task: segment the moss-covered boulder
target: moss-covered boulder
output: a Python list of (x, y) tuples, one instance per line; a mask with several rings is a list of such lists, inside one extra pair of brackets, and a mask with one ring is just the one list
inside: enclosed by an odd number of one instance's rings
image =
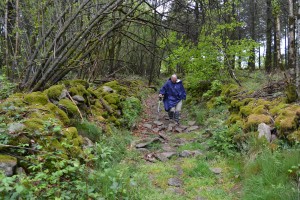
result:
[(49, 102), (48, 98), (45, 93), (39, 92), (31, 92), (33, 93), (26, 94), (24, 97), (24, 101), (29, 104), (37, 104), (44, 105), (48, 103)]
[(300, 142), (300, 130), (297, 130), (293, 132), (287, 136), (287, 138), (291, 143)]
[(52, 86), (44, 91), (44, 92), (48, 97), (49, 99), (58, 100), (59, 100), (63, 90), (65, 89), (65, 86), (63, 85), (56, 85)]
[(76, 79), (74, 80), (68, 80), (62, 81), (62, 85), (63, 83), (67, 88), (79, 86), (78, 85), (84, 86), (85, 89), (89, 88), (89, 83), (87, 81), (80, 79)]
[(285, 93), (286, 97), (286, 101), (287, 103), (291, 103), (295, 102), (298, 98), (297, 89), (295, 85), (293, 84), (289, 84), (286, 86)]
[[(117, 91), (118, 94), (126, 96), (129, 94), (128, 90), (129, 89), (125, 87), (120, 84), (119, 83), (119, 82), (115, 80), (104, 84), (103, 86), (107, 86), (111, 88), (116, 91)], [(102, 89), (103, 91), (103, 88)]]
[(76, 128), (74, 127), (69, 127), (64, 129), (63, 129), (62, 133), (67, 139), (72, 140), (73, 138), (77, 138), (78, 136), (78, 132)]
[(296, 130), (298, 126), (299, 126), (298, 121), (300, 118), (300, 106), (298, 105), (290, 105), (278, 111), (277, 115), (278, 115), (275, 120), (275, 126), (279, 129), (281, 134), (285, 134), (286, 135), (294, 130)]
[(44, 121), (42, 119), (38, 118), (28, 118), (30, 119), (25, 119), (24, 122), (23, 122), (26, 127), (26, 128), (29, 132), (29, 133), (33, 134), (36, 131), (41, 131), (43, 129), (44, 125)]
[(14, 174), (14, 170), (17, 164), (17, 159), (14, 157), (7, 155), (0, 155), (0, 171), (3, 171), (6, 176), (12, 176)]
[(58, 104), (59, 107), (66, 112), (69, 117), (77, 117), (81, 114), (79, 114), (77, 106), (70, 100), (68, 99), (61, 99)]
[(248, 130), (256, 130), (258, 126), (260, 123), (271, 124), (272, 120), (270, 116), (262, 114), (251, 114), (247, 119), (247, 120), (245, 124), (245, 129)]

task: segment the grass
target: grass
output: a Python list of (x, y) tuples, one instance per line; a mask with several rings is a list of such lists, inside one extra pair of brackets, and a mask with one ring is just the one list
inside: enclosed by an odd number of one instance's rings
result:
[(270, 200), (274, 199), (281, 200), (294, 200), (299, 199), (300, 192), (297, 188), (296, 181), (299, 177), (290, 173), (289, 170), (291, 170), (292, 166), (298, 166), (300, 163), (300, 151), (298, 150), (281, 151), (272, 153), (272, 152), (266, 150), (256, 158), (257, 159), (248, 163), (245, 168), (244, 189), (244, 195), (243, 199), (248, 200), (252, 199), (263, 200)]
[(79, 134), (85, 137), (87, 137), (94, 142), (99, 141), (103, 133), (101, 127), (100, 127), (95, 124), (91, 122), (85, 121), (81, 122), (74, 122), (74, 124), (77, 129)]

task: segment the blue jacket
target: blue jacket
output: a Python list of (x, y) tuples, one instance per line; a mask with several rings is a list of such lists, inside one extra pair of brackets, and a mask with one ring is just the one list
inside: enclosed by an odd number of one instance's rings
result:
[(170, 78), (163, 86), (160, 90), (160, 94), (164, 95), (164, 100), (163, 98), (164, 106), (165, 110), (168, 111), (173, 107), (175, 107), (178, 103), (179, 101), (187, 99), (186, 98), (186, 92), (183, 86), (182, 81), (178, 79), (176, 83), (173, 83)]

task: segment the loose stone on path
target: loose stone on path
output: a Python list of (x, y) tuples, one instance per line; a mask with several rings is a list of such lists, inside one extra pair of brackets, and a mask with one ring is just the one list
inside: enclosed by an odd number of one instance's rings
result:
[(187, 130), (186, 128), (186, 132), (190, 132), (198, 129), (200, 127), (198, 126), (193, 126), (189, 127)]
[(210, 168), (210, 169), (214, 174), (218, 174), (217, 175), (222, 173), (222, 169), (220, 168)]
[(171, 177), (168, 181), (168, 185), (170, 186), (181, 187), (183, 185), (183, 181), (180, 179), (176, 177), (172, 178)]
[(188, 124), (190, 126), (194, 126), (196, 122), (197, 121), (189, 121)]
[(171, 157), (177, 154), (176, 152), (162, 152), (164, 153), (159, 153), (155, 154), (155, 157), (161, 161), (164, 162), (168, 161)]
[(143, 123), (143, 127), (150, 129), (152, 129), (152, 125), (148, 123), (145, 123), (144, 125)]

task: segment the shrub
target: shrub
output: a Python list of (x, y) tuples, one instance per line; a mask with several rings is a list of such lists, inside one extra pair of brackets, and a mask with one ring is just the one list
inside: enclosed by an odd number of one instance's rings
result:
[(142, 109), (141, 102), (138, 98), (132, 97), (127, 97), (126, 100), (121, 103), (123, 116), (122, 117), (121, 121), (123, 125), (127, 128), (132, 128), (132, 127), (139, 115)]

